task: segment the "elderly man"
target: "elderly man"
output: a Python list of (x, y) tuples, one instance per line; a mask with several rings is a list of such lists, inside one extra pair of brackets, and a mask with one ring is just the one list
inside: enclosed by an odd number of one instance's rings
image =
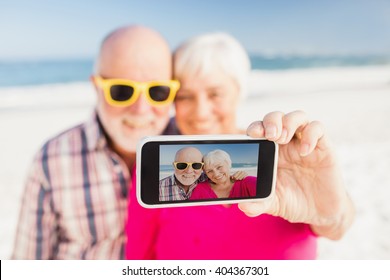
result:
[(173, 164), (174, 168), (174, 174), (159, 181), (159, 201), (168, 201), (185, 200), (190, 197), (193, 190), (196, 186), (198, 182), (206, 180), (203, 171), (202, 153), (197, 149), (193, 147), (186, 147), (177, 151), (175, 157)]
[(115, 30), (104, 39), (95, 65), (95, 74), (91, 79), (96, 89), (97, 99), (96, 112), (88, 121), (64, 132), (48, 141), (37, 154), (32, 165), (25, 188), (12, 258), (19, 259), (122, 259), (124, 255), (124, 226), (127, 216), (127, 197), (128, 189), (134, 170), (136, 144), (140, 138), (148, 135), (169, 134), (173, 131), (169, 124), (169, 115), (170, 105), (178, 88), (178, 83), (171, 80), (171, 52), (167, 43), (160, 35), (151, 29), (139, 26), (128, 26)]

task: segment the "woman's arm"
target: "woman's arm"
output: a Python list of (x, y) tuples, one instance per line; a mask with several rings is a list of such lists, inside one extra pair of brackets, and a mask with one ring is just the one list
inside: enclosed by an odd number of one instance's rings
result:
[(264, 201), (241, 204), (240, 208), (249, 216), (255, 216), (265, 213), (281, 217), (291, 222), (305, 223), (310, 225), (314, 232), (322, 236), (332, 239), (340, 239), (352, 223), (355, 215), (354, 205), (348, 195), (341, 171), (336, 159), (335, 151), (331, 146), (322, 124), (317, 121), (310, 122), (304, 112), (298, 111), (286, 114), (275, 112), (266, 115), (263, 121), (252, 123), (248, 129), (248, 135), (255, 137), (264, 137), (279, 144), (279, 154), (275, 194), (269, 199)]

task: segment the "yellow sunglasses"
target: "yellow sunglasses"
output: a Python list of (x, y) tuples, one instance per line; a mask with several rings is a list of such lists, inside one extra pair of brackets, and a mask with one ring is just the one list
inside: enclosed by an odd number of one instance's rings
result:
[(108, 103), (113, 106), (117, 106), (121, 107), (128, 106), (136, 102), (142, 90), (145, 92), (149, 103), (154, 106), (166, 105), (172, 103), (175, 97), (176, 93), (180, 86), (179, 81), (175, 80), (139, 82), (123, 79), (105, 79), (99, 76), (93, 76), (92, 79), (94, 79), (97, 85), (103, 89), (104, 95), (107, 102)]
[(195, 170), (201, 170), (204, 164), (203, 162), (173, 162), (174, 166), (177, 170), (184, 170), (188, 168), (190, 166)]

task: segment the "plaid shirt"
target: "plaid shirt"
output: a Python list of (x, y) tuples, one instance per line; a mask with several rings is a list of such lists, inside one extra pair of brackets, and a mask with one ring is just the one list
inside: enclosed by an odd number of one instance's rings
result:
[(187, 200), (191, 196), (192, 192), (199, 182), (203, 182), (207, 180), (207, 176), (203, 173), (202, 173), (198, 180), (192, 184), (189, 188), (188, 193), (185, 192), (185, 191), (174, 175), (174, 174), (159, 181), (159, 200), (162, 201), (168, 201)]
[[(68, 130), (47, 142), (36, 155), (29, 173), (22, 199), (22, 203), (12, 259), (123, 259), (125, 238), (124, 229), (127, 217), (128, 193), (128, 187), (130, 183), (130, 173), (126, 165), (121, 158), (108, 147), (106, 138), (95, 113), (93, 117), (87, 122)], [(171, 134), (168, 127), (164, 134)]]

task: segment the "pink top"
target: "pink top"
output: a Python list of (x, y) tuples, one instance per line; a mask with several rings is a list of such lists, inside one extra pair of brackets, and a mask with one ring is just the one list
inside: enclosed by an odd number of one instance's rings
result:
[(140, 206), (136, 199), (135, 176), (133, 176), (132, 185), (129, 196), (128, 221), (126, 228), (128, 240), (126, 247), (126, 258), (131, 259), (152, 259), (187, 260), (218, 259), (222, 260), (235, 259), (315, 259), (317, 247), (316, 237), (307, 224), (291, 223), (283, 219), (264, 214), (253, 218), (247, 216), (234, 205), (227, 207), (221, 205), (147, 209)]
[[(248, 176), (242, 180), (237, 181), (234, 183), (229, 195), (228, 198), (242, 198), (255, 197), (256, 193), (257, 177), (252, 176)], [(197, 184), (193, 191), (191, 195), (190, 200), (205, 199), (209, 199), (218, 198), (214, 191), (213, 191), (209, 182), (203, 182)]]

